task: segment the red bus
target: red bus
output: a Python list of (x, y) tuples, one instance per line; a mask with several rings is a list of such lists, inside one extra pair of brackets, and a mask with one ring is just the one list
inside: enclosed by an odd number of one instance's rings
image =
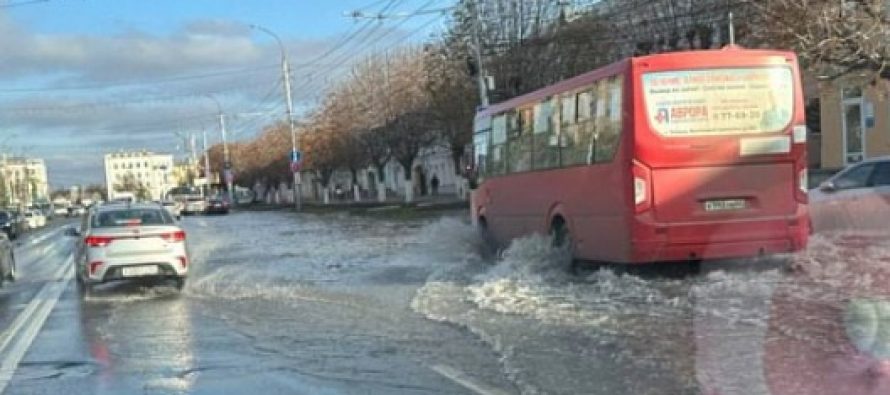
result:
[(630, 58), (478, 111), (474, 127), (475, 182), (470, 205), (474, 222), (499, 245), (530, 233), (553, 234), (555, 244), (570, 243), (576, 259), (632, 263), (744, 257), (797, 251), (805, 247), (808, 239), (806, 133), (802, 92), (796, 56), (792, 53), (767, 50), (750, 50), (730, 47), (720, 50), (688, 51)]

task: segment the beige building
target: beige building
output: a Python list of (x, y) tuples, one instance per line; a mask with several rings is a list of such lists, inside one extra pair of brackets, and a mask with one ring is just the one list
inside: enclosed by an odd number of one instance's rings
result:
[(820, 86), (820, 100), (821, 132), (819, 138), (821, 143), (820, 154), (820, 167), (824, 169), (837, 169), (873, 157), (890, 155), (890, 102), (887, 97), (890, 92), (890, 84), (883, 82), (874, 85), (847, 80), (847, 81), (824, 82)]
[(116, 189), (134, 189), (132, 185), (124, 185), (130, 182), (144, 188), (148, 193), (148, 197), (153, 200), (160, 200), (168, 190), (175, 186), (173, 154), (159, 154), (147, 151), (122, 151), (114, 153), (106, 154), (104, 158), (107, 195), (109, 199), (114, 199), (117, 192), (131, 192), (135, 194), (137, 191), (120, 191)]
[(45, 163), (43, 159), (17, 157), (4, 157), (0, 161), (0, 169), (3, 173), (3, 178), (6, 184), (5, 188), (7, 195), (4, 200), (13, 203), (22, 203), (29, 205), (37, 201), (48, 199), (49, 193), (49, 188), (47, 170)]

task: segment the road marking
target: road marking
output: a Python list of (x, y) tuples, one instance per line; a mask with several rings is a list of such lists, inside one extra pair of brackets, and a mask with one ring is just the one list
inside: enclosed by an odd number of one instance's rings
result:
[(11, 326), (2, 335), (2, 342), (0, 342), (0, 382), (0, 394), (4, 391), (20, 363), (66, 288), (69, 281), (73, 278), (74, 270), (73, 264), (74, 256), (70, 255), (55, 273), (50, 281), (46, 283), (26, 307), (16, 318)]
[(443, 365), (434, 365), (429, 367), (430, 369), (442, 376), (480, 395), (509, 395), (509, 392), (496, 388), (494, 388), (486, 384), (477, 382), (464, 373), (451, 367)]
[(42, 234), (28, 241), (28, 245), (33, 245), (41, 243), (46, 240), (52, 237), (67, 227), (64, 226), (60, 226), (52, 230)]

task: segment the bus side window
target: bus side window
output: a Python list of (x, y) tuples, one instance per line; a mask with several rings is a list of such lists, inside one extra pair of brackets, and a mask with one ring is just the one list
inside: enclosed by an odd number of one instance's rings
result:
[(559, 148), (556, 140), (557, 136), (559, 114), (554, 107), (556, 99), (548, 98), (536, 105), (534, 114), (535, 124), (533, 136), (533, 152), (534, 156), (533, 164), (535, 169), (547, 169), (554, 168), (559, 166)]
[(571, 123), (564, 121), (565, 129), (563, 131), (562, 162), (563, 166), (581, 165), (590, 163), (591, 151), (594, 140), (594, 124), (591, 118), (591, 114), (597, 106), (596, 94), (597, 85), (579, 93), (572, 98), (575, 103), (574, 117)]
[(621, 76), (617, 76), (609, 79), (604, 85), (601, 93), (603, 98), (604, 115), (601, 119), (597, 126), (597, 136), (594, 157), (594, 162), (609, 162), (613, 159), (619, 145), (621, 136), (623, 112), (622, 107), (622, 102), (623, 80)]
[(487, 174), (487, 162), (490, 133), (490, 129), (486, 129), (476, 133), (474, 136), (473, 156), (472, 163), (474, 167), (474, 175), (477, 183), (483, 181)]
[(495, 176), (505, 174), (506, 156), (507, 126), (505, 115), (502, 114), (495, 117), (492, 122), (492, 128), (491, 143), (489, 146), (489, 151), (487, 156), (488, 164), (486, 171), (487, 175)]
[(507, 154), (508, 172), (513, 173), (531, 170), (532, 166), (532, 140), (533, 114), (533, 108), (523, 108), (512, 114), (512, 123), (510, 114), (508, 114), (508, 129)]

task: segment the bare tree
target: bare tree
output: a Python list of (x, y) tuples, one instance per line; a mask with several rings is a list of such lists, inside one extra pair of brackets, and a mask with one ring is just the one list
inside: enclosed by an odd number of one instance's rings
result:
[(463, 197), (463, 181), (462, 163), (465, 147), (472, 142), (472, 126), (478, 99), (475, 88), (463, 62), (459, 61), (456, 54), (467, 51), (463, 48), (453, 48), (447, 41), (437, 45), (428, 45), (425, 51), (424, 66), (427, 75), (425, 87), (429, 102), (428, 111), (438, 133), (437, 141), (449, 150), (456, 178), (462, 186), (456, 190), (458, 197)]
[(754, 10), (756, 19), (753, 24), (761, 28), (751, 31), (758, 41), (772, 46), (791, 49), (797, 53), (805, 67), (825, 79), (834, 79), (842, 76), (853, 75), (874, 81), (878, 79), (890, 79), (888, 64), (890, 57), (890, 22), (887, 3), (883, 0), (746, 0)]

